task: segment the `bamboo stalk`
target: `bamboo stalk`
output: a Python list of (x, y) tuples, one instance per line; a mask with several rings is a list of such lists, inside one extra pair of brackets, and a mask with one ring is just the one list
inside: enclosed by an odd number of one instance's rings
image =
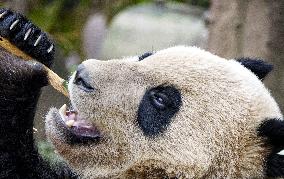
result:
[[(69, 98), (68, 92), (64, 85), (65, 81), (65, 80), (60, 77), (54, 72), (44, 65), (42, 64), (43, 65), (45, 70), (47, 71), (48, 81), (51, 86), (59, 92)], [(7, 50), (9, 52), (25, 60), (33, 60), (33, 58), (22, 51), (14, 45), (8, 40), (7, 39), (0, 36), (0, 46)]]

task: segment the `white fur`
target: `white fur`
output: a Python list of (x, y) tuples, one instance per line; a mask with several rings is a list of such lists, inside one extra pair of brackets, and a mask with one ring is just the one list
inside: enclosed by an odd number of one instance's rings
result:
[[(141, 178), (145, 177), (154, 178), (159, 178), (161, 174), (153, 169), (161, 169), (162, 173), (168, 176), (177, 176), (181, 178), (234, 178), (263, 177), (264, 158), (270, 150), (263, 147), (263, 140), (257, 136), (256, 130), (259, 124), (267, 118), (282, 117), (280, 110), (269, 92), (253, 73), (234, 60), (227, 60), (195, 47), (187, 47), (179, 46), (159, 51), (139, 62), (135, 56), (133, 60), (126, 59), (105, 61), (89, 60), (83, 62), (92, 78), (91, 85), (97, 89), (94, 93), (85, 93), (70, 81), (69, 86), (71, 101), (83, 116), (93, 121), (104, 134), (105, 140), (98, 145), (72, 146), (65, 143), (64, 137), (54, 126), (53, 119), (48, 115), (46, 124), (47, 134), (59, 152), (76, 171), (86, 178), (115, 178), (120, 177)], [(142, 97), (147, 89), (162, 84), (168, 84), (175, 85), (180, 91), (182, 95), (182, 107), (170, 124), (164, 134), (152, 139), (144, 136), (136, 121), (138, 107)]]

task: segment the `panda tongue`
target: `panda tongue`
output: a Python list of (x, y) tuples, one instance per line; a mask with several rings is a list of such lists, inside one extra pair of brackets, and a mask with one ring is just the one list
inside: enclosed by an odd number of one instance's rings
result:
[(95, 140), (101, 137), (100, 131), (99, 131), (95, 125), (94, 125), (89, 121), (83, 118), (79, 115), (77, 111), (73, 110), (67, 111), (67, 106), (65, 103), (59, 110), (60, 116), (61, 114), (62, 122), (63, 122), (65, 127), (66, 127), (72, 136), (82, 141), (83, 140)]
[(76, 134), (81, 136), (85, 136), (94, 137), (98, 135), (99, 135), (99, 131), (97, 129), (93, 124), (86, 120), (81, 118), (76, 111), (66, 111), (66, 119), (65, 124)]
[(68, 121), (71, 121), (68, 126), (71, 127), (78, 127), (78, 126), (82, 127), (91, 128), (92, 126), (92, 124), (86, 120), (82, 119), (78, 114), (77, 112), (73, 111), (67, 111), (66, 114), (67, 119), (66, 122), (68, 125)]

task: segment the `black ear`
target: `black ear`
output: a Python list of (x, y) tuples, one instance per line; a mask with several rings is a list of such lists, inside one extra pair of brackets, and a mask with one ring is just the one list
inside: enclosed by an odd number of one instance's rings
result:
[(139, 60), (137, 61), (141, 61), (146, 58), (154, 54), (154, 52), (147, 52), (143, 54), (138, 57)]
[(261, 124), (258, 129), (258, 135), (262, 137), (265, 137), (266, 141), (266, 142), (272, 150), (269, 156), (267, 157), (266, 162), (265, 172), (267, 177), (284, 177), (284, 155), (279, 154), (280, 151), (284, 149), (284, 121), (279, 119), (268, 119)]
[(252, 58), (242, 57), (244, 58), (238, 58), (235, 60), (241, 63), (241, 64), (250, 70), (261, 80), (263, 80), (267, 74), (273, 70), (273, 65), (270, 64), (260, 59)]

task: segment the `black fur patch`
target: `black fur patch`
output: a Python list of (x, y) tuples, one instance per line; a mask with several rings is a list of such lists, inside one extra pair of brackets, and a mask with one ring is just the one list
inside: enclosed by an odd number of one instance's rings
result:
[(270, 119), (263, 122), (258, 129), (258, 132), (259, 136), (266, 137), (267, 137), (268, 140), (270, 144), (271, 144), (274, 146), (284, 147), (284, 122), (283, 120), (275, 119)]
[(65, 165), (59, 164), (54, 167), (42, 158), (38, 152), (34, 142), (33, 131), (33, 125), (37, 102), (40, 94), (40, 89), (44, 86), (48, 84), (47, 73), (44, 69), (42, 64), (29, 61), (28, 62), (16, 57), (12, 54), (0, 47), (0, 178), (41, 178), (45, 179), (58, 178), (77, 178), (78, 176), (69, 168)]
[(86, 92), (91, 92), (95, 91), (95, 88), (91, 86), (89, 80), (90, 82), (90, 78), (88, 73), (84, 65), (82, 64), (80, 64), (77, 68), (76, 74), (74, 79), (73, 83), (77, 85), (77, 87)]
[[(0, 19), (0, 36), (1, 36), (9, 40), (13, 44), (27, 54), (49, 67), (53, 63), (54, 53), (55, 52), (54, 48), (51, 49), (51, 47), (54, 46), (52, 41), (48, 37), (46, 33), (44, 32), (21, 14), (13, 12), (10, 10), (4, 8), (0, 8), (0, 13), (2, 16)], [(26, 34), (29, 34), (25, 41), (24, 39)], [(39, 37), (41, 37), (37, 44), (35, 43)], [(48, 51), (48, 50), (52, 49), (49, 53)], [(27, 32), (30, 30), (30, 33)]]
[(267, 74), (273, 70), (273, 65), (270, 64), (260, 59), (250, 58), (237, 58), (236, 61), (240, 62), (242, 65), (249, 69), (261, 80), (265, 78)]
[(268, 119), (261, 124), (258, 129), (258, 135), (262, 137), (265, 137), (266, 142), (269, 147), (272, 148), (271, 154), (267, 157), (266, 162), (266, 170), (265, 172), (268, 177), (284, 177), (284, 156), (282, 155), (276, 154), (279, 152), (284, 149), (284, 122), (283, 120), (275, 119)]
[[(143, 97), (138, 109), (138, 124), (141, 129), (146, 136), (153, 137), (158, 135), (165, 131), (167, 127), (170, 123), (172, 118), (179, 110), (182, 104), (180, 91), (173, 86), (160, 86), (147, 90)], [(161, 101), (156, 101), (160, 99)]]
[(143, 54), (138, 57), (140, 59), (137, 61), (141, 61), (146, 58), (154, 54), (152, 53), (154, 52), (147, 52)]
[(284, 177), (284, 156), (276, 153), (271, 153), (273, 154), (269, 155), (266, 161), (266, 173), (265, 173), (267, 177), (274, 177), (272, 178), (280, 177)]

